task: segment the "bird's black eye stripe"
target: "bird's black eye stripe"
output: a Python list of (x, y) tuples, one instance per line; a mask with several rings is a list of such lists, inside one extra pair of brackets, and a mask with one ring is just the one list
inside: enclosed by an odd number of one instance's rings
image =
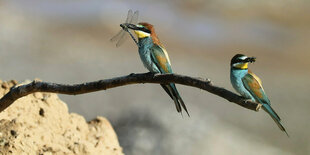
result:
[(243, 62), (245, 60), (238, 59), (234, 62), (236, 63)]
[(144, 27), (138, 27), (138, 30), (148, 33), (150, 33), (152, 32)]

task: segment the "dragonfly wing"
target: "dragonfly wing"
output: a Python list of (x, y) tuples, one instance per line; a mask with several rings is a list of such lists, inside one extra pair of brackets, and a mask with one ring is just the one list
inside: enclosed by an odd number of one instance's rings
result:
[[(110, 41), (114, 42), (115, 41), (120, 40), (123, 35), (124, 35), (125, 31), (124, 30), (120, 30), (115, 36), (110, 39)], [(133, 14), (132, 10), (130, 9), (128, 12), (127, 17), (125, 23), (127, 23), (132, 20)]]
[[(136, 25), (138, 21), (139, 11), (137, 11), (139, 10), (135, 11), (132, 17), (130, 22), (129, 23)], [(138, 43), (134, 36), (132, 34), (129, 29), (125, 29), (123, 30), (127, 31), (136, 44), (138, 45)]]
[[(121, 30), (120, 35), (121, 36), (117, 37), (118, 43), (117, 41), (116, 47), (118, 47), (122, 45), (128, 37), (127, 36), (126, 34), (125, 36), (126, 32), (123, 28), (123, 30)], [(125, 23), (131, 22), (133, 18), (134, 15), (132, 10), (130, 9), (128, 12), (127, 17)]]
[(133, 16), (133, 11), (130, 9), (128, 12), (127, 17), (125, 23), (127, 23), (131, 21)]
[(120, 38), (117, 43), (116, 46), (117, 47), (121, 46), (125, 41), (128, 37), (128, 35), (126, 35), (126, 31), (124, 31), (122, 30), (123, 33), (122, 34), (120, 37)]
[(130, 23), (133, 24), (137, 24), (138, 20), (139, 12), (138, 10), (136, 11), (135, 11), (131, 19)]
[[(129, 29), (123, 29), (117, 33), (114, 37), (110, 39), (112, 42), (117, 41), (116, 46), (117, 47), (121, 46), (125, 41), (128, 37), (129, 36), (125, 35), (127, 30)], [(125, 23), (127, 23), (136, 24), (138, 20), (139, 12), (140, 11), (135, 11), (134, 14), (132, 10), (129, 10), (127, 16)]]
[(117, 40), (119, 40), (119, 39), (122, 35), (124, 32), (123, 30), (120, 30), (117, 34), (110, 39), (111, 42), (113, 42)]

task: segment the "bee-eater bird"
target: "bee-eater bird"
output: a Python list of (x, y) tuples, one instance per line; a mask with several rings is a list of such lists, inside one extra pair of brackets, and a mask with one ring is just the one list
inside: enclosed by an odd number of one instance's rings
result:
[(230, 77), (231, 83), (234, 89), (244, 97), (251, 100), (262, 104), (262, 108), (269, 114), (276, 123), (280, 129), (286, 133), (288, 137), (289, 136), (285, 129), (281, 123), (281, 119), (273, 109), (271, 106), (270, 101), (267, 96), (262, 86), (261, 80), (253, 73), (248, 69), (248, 63), (250, 63), (255, 62), (256, 58), (254, 57), (248, 57), (242, 54), (236, 54), (231, 60), (231, 66)]
[[(141, 59), (144, 65), (150, 72), (155, 73), (159, 73), (163, 74), (168, 73), (173, 73), (172, 70), (168, 54), (164, 47), (163, 46), (160, 42), (155, 32), (153, 25), (143, 22), (142, 23), (138, 23), (137, 25), (126, 23), (120, 25), (123, 27), (125, 27), (134, 31), (138, 39), (138, 43), (139, 53)], [(187, 109), (174, 83), (169, 83), (171, 84), (161, 84), (162, 87), (173, 100), (175, 104), (176, 108), (179, 113), (181, 113), (183, 108), (189, 116), (188, 110)]]

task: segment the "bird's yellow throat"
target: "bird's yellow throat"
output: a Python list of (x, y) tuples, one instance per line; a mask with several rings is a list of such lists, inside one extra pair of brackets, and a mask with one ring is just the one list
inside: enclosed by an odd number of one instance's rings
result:
[(243, 69), (247, 69), (248, 67), (248, 63), (241, 63), (243, 64), (239, 64), (235, 66), (236, 68)]
[(143, 38), (151, 36), (149, 35), (151, 34), (141, 31), (137, 30), (133, 31), (135, 32), (138, 38)]

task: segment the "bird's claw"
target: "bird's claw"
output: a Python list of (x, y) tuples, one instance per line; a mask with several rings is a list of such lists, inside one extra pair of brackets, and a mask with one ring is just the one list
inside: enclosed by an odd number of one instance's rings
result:
[(246, 103), (251, 102), (253, 101), (250, 99), (246, 99), (245, 101)]
[(155, 76), (158, 76), (162, 74), (160, 73), (151, 73)]
[(154, 76), (154, 77), (159, 74), (161, 73), (148, 72), (144, 74), (152, 76)]
[(261, 109), (262, 105), (263, 104), (258, 104), (257, 108), (256, 106), (256, 111), (259, 111)]
[(244, 103), (246, 104), (250, 102), (254, 102), (250, 99), (248, 99), (243, 97), (244, 99)]

